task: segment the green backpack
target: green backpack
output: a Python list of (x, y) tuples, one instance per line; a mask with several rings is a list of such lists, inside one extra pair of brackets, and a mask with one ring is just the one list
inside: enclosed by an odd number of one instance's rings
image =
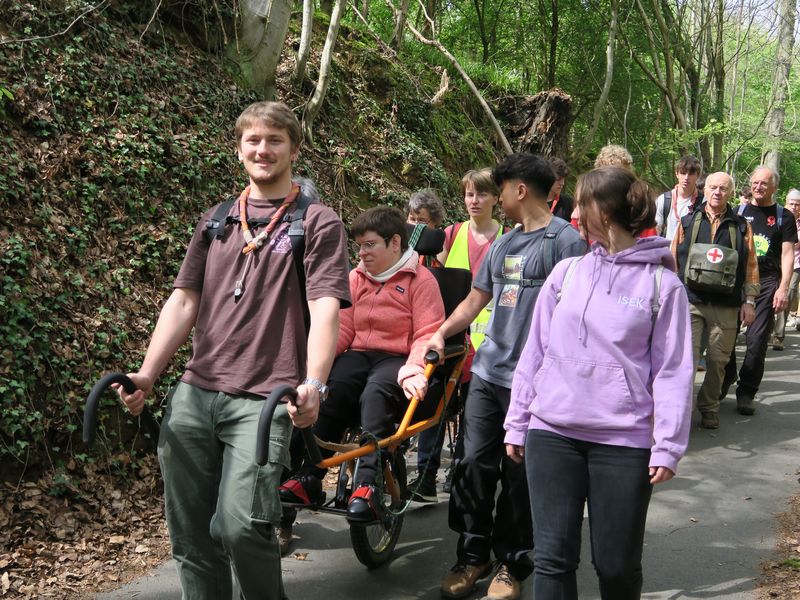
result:
[(733, 223), (729, 224), (729, 233), (733, 248), (714, 244), (697, 243), (701, 219), (701, 214), (696, 212), (693, 221), (690, 240), (690, 244), (684, 275), (684, 280), (688, 288), (697, 291), (718, 294), (727, 294), (732, 292), (735, 288), (739, 255), (737, 248), (736, 227)]

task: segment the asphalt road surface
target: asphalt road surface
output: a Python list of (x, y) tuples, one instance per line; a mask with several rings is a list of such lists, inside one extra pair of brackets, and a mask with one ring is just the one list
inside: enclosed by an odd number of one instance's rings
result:
[[(680, 464), (678, 478), (656, 487), (650, 507), (645, 544), (643, 598), (652, 600), (690, 598), (753, 599), (761, 562), (769, 558), (775, 543), (775, 514), (786, 509), (786, 500), (798, 491), (800, 457), (800, 334), (788, 333), (785, 352), (770, 351), (755, 417), (743, 417), (736, 414), (733, 393), (721, 404), (721, 429), (712, 431), (698, 429), (699, 415), (695, 414), (689, 452)], [(328, 600), (360, 598), (395, 600), (439, 598), (439, 582), (455, 560), (456, 536), (447, 527), (448, 496), (440, 493), (437, 505), (414, 504), (408, 512), (392, 562), (370, 572), (359, 563), (353, 553), (345, 519), (330, 515), (301, 513), (294, 530), (293, 552), (282, 561), (287, 594), (291, 600), (324, 597)], [(181, 593), (174, 566), (170, 561), (152, 573), (116, 591), (96, 596), (96, 600), (179, 600)], [(588, 520), (584, 521), (583, 556), (578, 578), (580, 598), (596, 599), (599, 595), (588, 546)], [(489, 582), (486, 578), (470, 598), (483, 598)], [(529, 579), (523, 585), (523, 599), (533, 598)]]

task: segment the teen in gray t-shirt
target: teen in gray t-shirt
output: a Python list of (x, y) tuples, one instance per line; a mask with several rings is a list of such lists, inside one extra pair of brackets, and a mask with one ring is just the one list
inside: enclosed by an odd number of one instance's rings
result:
[[(511, 388), (511, 383), (519, 355), (526, 341), (534, 306), (543, 281), (549, 273), (544, 272), (547, 260), (542, 250), (546, 228), (526, 232), (518, 228), (504, 235), (492, 245), (473, 282), (473, 287), (493, 294), (492, 313), (487, 327), (485, 340), (478, 350), (472, 366), (472, 372), (487, 381), (507, 388)], [(586, 251), (586, 245), (576, 230), (570, 227), (560, 218), (554, 217), (549, 227), (551, 232), (558, 232), (555, 238), (545, 245), (545, 251), (553, 252), (550, 260), (554, 265), (564, 258), (583, 255)], [(519, 280), (527, 285), (515, 285), (512, 280)], [(538, 278), (537, 285), (528, 285), (531, 281)], [(559, 231), (559, 226), (566, 227)]]

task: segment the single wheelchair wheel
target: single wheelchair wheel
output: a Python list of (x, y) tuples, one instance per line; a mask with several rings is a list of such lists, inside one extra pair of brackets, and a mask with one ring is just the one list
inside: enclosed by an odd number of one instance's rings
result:
[(359, 561), (370, 569), (378, 567), (384, 564), (389, 560), (400, 535), (404, 514), (395, 514), (403, 508), (407, 491), (407, 481), (405, 459), (401, 452), (397, 452), (389, 461), (389, 465), (400, 492), (398, 499), (393, 500), (389, 492), (385, 480), (383, 486), (384, 506), (388, 505), (391, 512), (386, 512), (382, 521), (364, 525), (356, 524), (350, 524), (351, 542), (355, 553)]

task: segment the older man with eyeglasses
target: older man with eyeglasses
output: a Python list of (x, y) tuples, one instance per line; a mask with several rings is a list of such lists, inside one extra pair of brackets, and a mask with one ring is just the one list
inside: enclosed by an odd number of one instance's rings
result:
[[(690, 303), (694, 361), (697, 368), (703, 336), (708, 338), (706, 374), (697, 396), (697, 406), (701, 414), (701, 427), (716, 430), (719, 426), (719, 406), (725, 368), (735, 343), (739, 320), (749, 327), (755, 316), (755, 299), (760, 289), (759, 276), (752, 230), (746, 219), (735, 212), (728, 203), (734, 192), (733, 178), (722, 171), (707, 176), (704, 193), (705, 201), (697, 210), (681, 218), (671, 245), (672, 252), (678, 265), (678, 275), (685, 284)], [(727, 254), (730, 266), (724, 262)]]
[[(749, 222), (752, 228), (760, 278), (760, 290), (755, 300), (755, 318), (746, 333), (746, 351), (738, 376), (738, 385), (736, 390), (737, 412), (748, 417), (756, 412), (754, 401), (763, 375), (767, 348), (772, 331), (774, 314), (786, 309), (794, 264), (794, 246), (798, 241), (798, 232), (794, 216), (773, 198), (779, 182), (778, 174), (769, 167), (759, 166), (753, 172), (750, 179), (752, 198), (749, 204), (740, 206), (737, 212)], [(728, 387), (736, 380), (735, 349), (726, 370), (726, 377), (721, 393), (721, 397), (727, 394)]]

